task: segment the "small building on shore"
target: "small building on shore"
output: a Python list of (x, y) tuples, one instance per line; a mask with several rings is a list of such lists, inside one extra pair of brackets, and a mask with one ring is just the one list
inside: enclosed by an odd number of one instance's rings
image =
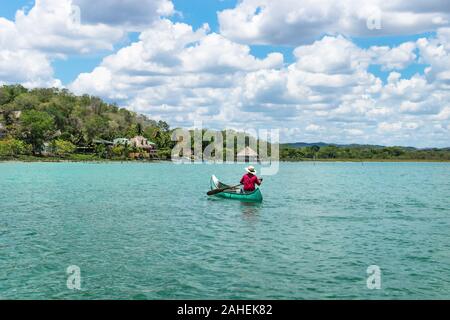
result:
[(50, 142), (46, 142), (42, 145), (41, 152), (40, 150), (41, 155), (46, 157), (53, 156), (54, 154), (52, 144)]
[(245, 163), (254, 162), (259, 162), (259, 156), (257, 152), (252, 149), (248, 146), (247, 146), (237, 154), (237, 162), (247, 162)]
[(111, 146), (113, 145), (113, 142), (101, 139), (94, 139), (93, 142), (94, 145), (98, 145)]
[(142, 150), (142, 152), (133, 152), (133, 153), (129, 155), (134, 158), (155, 158), (157, 155), (157, 148), (156, 144), (150, 141), (144, 137), (142, 136), (137, 136), (131, 139), (130, 140), (130, 146), (138, 150)]
[(118, 138), (113, 140), (113, 145), (116, 146), (130, 146), (131, 144), (129, 139), (125, 138)]

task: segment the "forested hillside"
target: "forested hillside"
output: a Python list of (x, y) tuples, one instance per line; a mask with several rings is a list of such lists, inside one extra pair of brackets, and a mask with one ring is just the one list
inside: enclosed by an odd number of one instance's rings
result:
[(0, 156), (33, 154), (38, 156), (46, 144), (50, 143), (57, 154), (69, 154), (93, 145), (93, 141), (100, 139), (111, 141), (117, 138), (131, 138), (137, 135), (142, 135), (156, 144), (160, 152), (166, 153), (172, 148), (173, 144), (170, 138), (170, 129), (168, 123), (161, 121), (157, 122), (112, 104), (106, 103), (99, 98), (86, 95), (76, 96), (64, 89), (37, 89), (29, 90), (19, 85), (0, 87), (0, 138), (2, 137), (0, 148)]

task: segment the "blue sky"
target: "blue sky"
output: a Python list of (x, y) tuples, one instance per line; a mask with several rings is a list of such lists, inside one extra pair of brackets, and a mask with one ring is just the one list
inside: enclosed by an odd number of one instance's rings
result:
[(1, 6), (0, 9), (0, 16), (4, 17), (11, 20), (14, 19), (16, 13), (18, 9), (24, 8), (27, 7), (31, 7), (34, 5), (34, 1), (30, 0), (2, 0)]
[[(202, 120), (209, 127), (220, 129), (226, 126), (240, 129), (250, 122), (258, 128), (281, 128), (282, 141), (330, 141), (338, 143), (368, 143), (392, 145), (435, 146), (450, 146), (450, 98), (448, 87), (450, 80), (450, 13), (446, 0), (436, 0), (426, 6), (416, 2), (366, 0), (328, 0), (319, 4), (294, 0), (139, 0), (94, 2), (87, 0), (3, 0), (0, 9), (0, 84), (19, 83), (29, 87), (55, 86), (68, 88), (77, 94), (92, 94), (153, 118), (166, 120), (173, 126), (191, 126), (195, 120)], [(378, 18), (380, 25), (373, 30), (368, 23)], [(16, 20), (16, 13), (24, 7), (26, 13)], [(77, 12), (81, 12), (81, 21), (77, 20)]]
[(176, 14), (170, 20), (184, 22), (189, 24), (196, 28), (200, 28), (204, 22), (208, 23), (212, 31), (217, 32), (219, 31), (219, 25), (217, 19), (217, 12), (235, 7), (237, 2), (236, 0), (214, 0), (210, 1), (200, 0), (177, 0), (173, 2), (176, 10), (182, 14)]
[[(412, 41), (416, 41), (421, 38), (426, 38), (435, 36), (435, 32), (428, 32), (424, 33), (409, 35), (401, 35), (378, 37), (353, 37), (352, 41), (360, 47), (366, 49), (372, 46), (388, 46), (392, 48), (401, 44), (405, 42)], [(401, 71), (402, 78), (409, 78), (415, 74), (423, 74), (427, 64), (420, 63), (417, 61)], [(369, 67), (369, 71), (381, 79), (385, 82), (388, 76), (389, 72), (383, 71), (380, 65), (372, 65)]]

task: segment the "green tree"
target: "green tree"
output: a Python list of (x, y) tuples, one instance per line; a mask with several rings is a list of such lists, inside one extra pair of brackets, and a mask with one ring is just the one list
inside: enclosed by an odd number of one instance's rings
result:
[(139, 136), (142, 136), (143, 131), (143, 127), (142, 123), (138, 122), (136, 125), (136, 130)]
[(83, 132), (85, 137), (85, 141), (92, 142), (92, 140), (96, 138), (107, 139), (108, 125), (108, 120), (98, 115), (93, 115), (86, 120), (84, 124)]
[(170, 149), (162, 149), (157, 151), (157, 155), (159, 159), (168, 160), (172, 157), (171, 156), (172, 153)]
[(11, 138), (8, 139), (4, 140), (0, 140), (0, 158), (7, 158), (16, 156), (20, 155), (24, 155), (30, 153), (32, 147), (19, 140)]
[(111, 150), (111, 152), (113, 156), (118, 158), (122, 158), (126, 157), (126, 147), (121, 145), (116, 145), (118, 146), (114, 146)]
[(29, 91), (21, 85), (9, 85), (11, 86), (6, 86), (0, 87), (0, 106), (3, 105), (13, 102), (16, 97), (23, 93), (25, 93)]
[(108, 158), (109, 154), (108, 150), (106, 146), (102, 144), (98, 144), (95, 148), (95, 151), (98, 156), (102, 158)]
[(56, 155), (64, 157), (75, 152), (76, 148), (76, 146), (72, 143), (68, 141), (57, 139), (52, 142), (52, 147), (53, 151)]
[(55, 127), (53, 117), (48, 114), (44, 112), (32, 110), (28, 110), (22, 113), (21, 120), (21, 133), (25, 141), (32, 146), (32, 150), (33, 154), (40, 154), (44, 143), (54, 134), (54, 129)]
[(12, 103), (14, 107), (14, 110), (19, 111), (37, 109), (40, 104), (38, 97), (28, 93), (23, 93), (16, 97)]
[(171, 132), (168, 128), (166, 123), (160, 121), (161, 126), (150, 126), (144, 129), (143, 136), (153, 142), (157, 145), (158, 149), (172, 149), (175, 145), (173, 141), (172, 143), (171, 136)]
[(333, 159), (337, 157), (337, 151), (338, 151), (336, 146), (328, 146), (321, 148), (317, 153), (318, 158), (323, 159)]

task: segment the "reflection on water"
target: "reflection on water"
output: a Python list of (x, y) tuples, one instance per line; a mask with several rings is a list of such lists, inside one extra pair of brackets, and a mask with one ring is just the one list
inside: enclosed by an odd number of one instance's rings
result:
[(251, 218), (259, 214), (259, 213), (261, 209), (262, 205), (261, 203), (241, 202), (240, 204), (240, 208), (244, 216)]

